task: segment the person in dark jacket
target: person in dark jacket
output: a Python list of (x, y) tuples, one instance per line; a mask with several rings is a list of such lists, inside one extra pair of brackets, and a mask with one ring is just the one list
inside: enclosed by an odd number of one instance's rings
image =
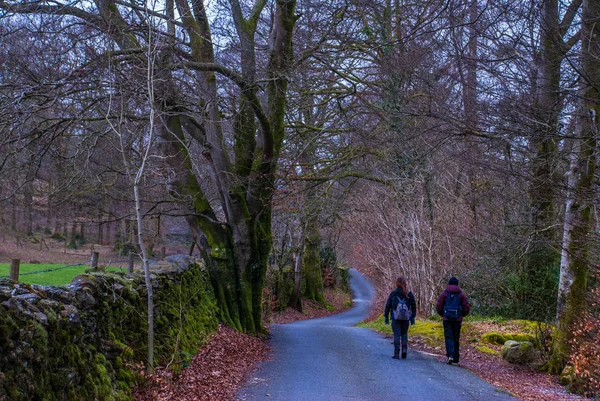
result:
[[(469, 314), (470, 310), (470, 306), (466, 295), (461, 289), (458, 284), (458, 279), (454, 277), (450, 278), (447, 288), (440, 294), (436, 306), (438, 314), (443, 317), (443, 322), (447, 359), (447, 364), (459, 363), (460, 333), (463, 317)], [(449, 313), (445, 313), (445, 307), (447, 298), (452, 295), (456, 295), (460, 301), (461, 310), (457, 318), (448, 318)]]
[[(390, 293), (387, 300), (384, 313), (385, 324), (389, 324), (390, 311), (392, 315), (392, 328), (394, 335), (394, 354), (392, 358), (399, 359), (400, 349), (400, 339), (402, 344), (402, 359), (405, 359), (407, 354), (408, 332), (409, 324), (414, 324), (416, 315), (416, 304), (414, 296), (411, 292), (407, 290), (407, 282), (405, 278), (399, 277), (396, 281), (396, 289)], [(404, 300), (410, 312), (410, 316), (408, 320), (398, 320), (394, 318), (394, 312), (400, 300)]]

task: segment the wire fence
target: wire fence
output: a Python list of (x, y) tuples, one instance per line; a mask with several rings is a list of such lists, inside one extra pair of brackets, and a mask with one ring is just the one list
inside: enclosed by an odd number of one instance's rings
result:
[[(52, 272), (61, 270), (72, 267), (82, 266), (86, 266), (86, 265), (82, 263), (77, 263), (79, 264), (73, 264), (62, 266), (50, 268), (27, 272), (21, 272), (20, 271), (19, 276), (33, 275), (38, 274)], [(7, 278), (10, 276), (6, 275), (0, 275), (0, 278)]]
[(51, 272), (65, 269), (70, 267), (85, 266), (84, 264), (80, 263), (78, 264), (74, 264), (62, 266), (60, 267), (50, 268), (42, 270), (27, 272), (20, 273), (20, 276), (37, 274)]
[[(18, 276), (23, 276), (40, 274), (54, 272), (73, 267), (78, 267), (80, 266), (85, 267), (89, 267), (89, 263), (76, 263), (74, 264), (70, 264), (62, 266), (47, 268), (34, 271), (24, 272), (20, 272)], [(118, 259), (109, 259), (106, 264), (106, 266), (110, 266), (114, 264), (122, 264), (127, 263), (130, 261), (127, 259), (116, 258)], [(0, 275), (0, 278), (9, 278), (9, 275)], [(112, 266), (118, 268), (118, 266)]]

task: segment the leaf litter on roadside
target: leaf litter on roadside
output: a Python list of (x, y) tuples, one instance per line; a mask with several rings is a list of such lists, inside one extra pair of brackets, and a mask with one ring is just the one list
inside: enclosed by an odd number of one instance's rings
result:
[(266, 359), (268, 352), (268, 345), (266, 340), (238, 332), (226, 326), (220, 326), (208, 344), (200, 349), (198, 354), (192, 358), (188, 367), (176, 375), (164, 369), (157, 369), (156, 374), (149, 377), (147, 385), (136, 390), (135, 399), (141, 401), (185, 401), (189, 400), (202, 401), (222, 401), (233, 400), (237, 390), (246, 376), (253, 370), (257, 361)]

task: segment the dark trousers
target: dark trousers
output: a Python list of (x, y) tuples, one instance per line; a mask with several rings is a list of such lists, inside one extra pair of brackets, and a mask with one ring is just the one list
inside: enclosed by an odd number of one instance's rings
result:
[(443, 322), (446, 352), (447, 357), (453, 356), (454, 363), (459, 361), (460, 335), (461, 325), (462, 321), (453, 321), (445, 320)]
[(402, 345), (402, 351), (403, 353), (407, 351), (408, 336), (409, 320), (403, 321), (398, 321), (393, 319), (391, 324), (394, 336), (394, 354), (398, 356), (400, 349), (400, 340)]

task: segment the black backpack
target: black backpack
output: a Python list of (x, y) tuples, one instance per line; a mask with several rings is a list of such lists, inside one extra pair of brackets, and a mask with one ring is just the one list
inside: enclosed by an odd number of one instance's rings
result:
[(455, 320), (459, 319), (462, 315), (462, 303), (459, 295), (461, 292), (457, 293), (451, 292), (446, 291), (447, 295), (444, 305), (444, 309), (443, 314), (444, 318), (451, 320)]

